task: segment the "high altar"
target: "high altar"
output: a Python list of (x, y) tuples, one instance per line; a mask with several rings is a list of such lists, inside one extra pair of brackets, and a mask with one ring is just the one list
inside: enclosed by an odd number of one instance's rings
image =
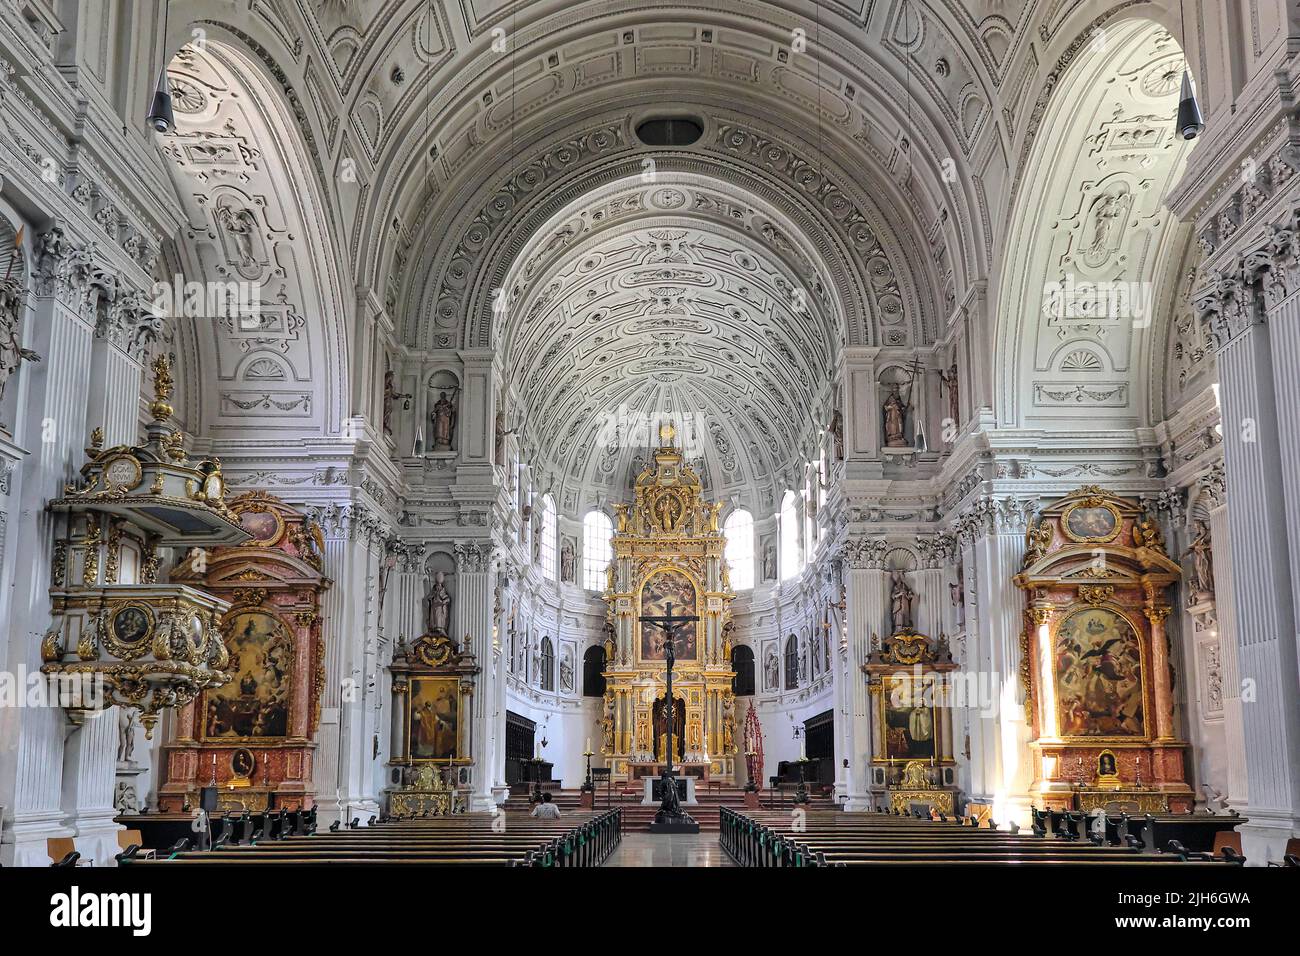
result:
[[(735, 780), (735, 702), (732, 690), (734, 674), (723, 633), (732, 597), (724, 555), (725, 540), (716, 523), (721, 504), (703, 502), (700, 480), (674, 445), (675, 428), (668, 423), (659, 428), (660, 446), (636, 480), (634, 503), (614, 505), (617, 523), (605, 597), (609, 615), (602, 750), (616, 779), (626, 780), (650, 774), (665, 761), (666, 722), (673, 721), (673, 750), (684, 774), (726, 781)], [(640, 623), (641, 616), (665, 614), (670, 603), (674, 614), (700, 618), (678, 627), (671, 707), (665, 700), (665, 668), (661, 629)]]

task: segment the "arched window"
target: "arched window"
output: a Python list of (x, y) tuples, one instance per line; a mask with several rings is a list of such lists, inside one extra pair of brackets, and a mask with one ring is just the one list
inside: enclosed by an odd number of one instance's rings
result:
[(606, 667), (605, 649), (600, 644), (588, 648), (584, 655), (583, 668), (583, 695), (587, 697), (603, 697), (606, 689), (606, 682), (603, 672)]
[(735, 674), (732, 685), (733, 693), (737, 696), (752, 696), (755, 692), (755, 660), (753, 650), (746, 645), (738, 645), (733, 648), (731, 658), (731, 665)]
[(557, 576), (556, 550), (557, 524), (555, 505), (550, 496), (546, 495), (542, 500), (542, 508), (540, 556), (542, 573), (546, 579), (555, 580)]
[(612, 543), (613, 527), (611, 519), (600, 511), (592, 511), (585, 516), (583, 524), (583, 585), (587, 590), (600, 591), (605, 589), (607, 568), (612, 558)]
[(796, 497), (793, 491), (787, 490), (783, 497), (778, 519), (780, 544), (779, 553), (779, 570), (781, 581), (795, 577), (799, 572), (799, 530), (795, 505)]
[(725, 557), (730, 570), (731, 586), (737, 590), (749, 590), (754, 586), (754, 534), (752, 514), (748, 511), (741, 508), (732, 512), (725, 522), (724, 529), (726, 540)]
[(554, 652), (552, 643), (549, 636), (544, 636), (541, 640), (538, 666), (540, 677), (539, 686), (542, 691), (554, 691)]
[(797, 689), (799, 673), (798, 642), (796, 636), (792, 634), (788, 637), (785, 647), (785, 677), (784, 686), (786, 690)]

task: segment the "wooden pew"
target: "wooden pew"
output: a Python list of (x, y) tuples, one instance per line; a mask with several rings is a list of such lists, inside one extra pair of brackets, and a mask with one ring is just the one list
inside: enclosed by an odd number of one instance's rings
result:
[(720, 843), (737, 862), (745, 866), (839, 866), (905, 864), (951, 866), (1001, 864), (1028, 865), (1124, 865), (1148, 867), (1155, 865), (1224, 865), (1204, 860), (1183, 863), (1179, 856), (1145, 853), (1130, 840), (1127, 845), (1111, 846), (1084, 840), (1056, 839), (967, 826), (958, 821), (943, 822), (878, 814), (847, 814), (840, 812), (809, 812), (796, 824), (792, 815), (722, 809)]
[(170, 859), (151, 864), (131, 854), (118, 857), (122, 865), (303, 866), (334, 864), (365, 865), (599, 867), (622, 839), (622, 811), (615, 809), (596, 813), (574, 814), (555, 820), (511, 820), (503, 832), (495, 832), (496, 819), (478, 815), (461, 815), (405, 821), (369, 821), (369, 825), (300, 835), (291, 815), (276, 816), (270, 825), (272, 835), (248, 845), (221, 844), (206, 852), (180, 851), (169, 855)]

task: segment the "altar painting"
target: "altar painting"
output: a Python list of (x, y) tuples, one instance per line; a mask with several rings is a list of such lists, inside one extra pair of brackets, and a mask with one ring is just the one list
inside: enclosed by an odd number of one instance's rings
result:
[(411, 682), (408, 734), (410, 759), (414, 761), (427, 760), (441, 761), (461, 757), (459, 742), (460, 712), (460, 680), (454, 677), (412, 677)]
[(932, 687), (917, 683), (910, 677), (886, 678), (882, 681), (881, 721), (884, 738), (886, 759), (903, 761), (917, 759), (930, 760), (936, 756), (935, 739), (937, 720)]
[(1138, 635), (1128, 620), (1115, 611), (1102, 607), (1089, 607), (1070, 612), (1057, 629), (1054, 643), (1056, 688), (1061, 735), (1069, 737), (1142, 737), (1145, 733), (1143, 702), (1141, 653)]
[(244, 611), (233, 615), (224, 622), (223, 631), (230, 658), (229, 670), (233, 678), (222, 687), (204, 692), (203, 733), (205, 738), (279, 738), (287, 736), (289, 722), (291, 679), (295, 651), (293, 638), (284, 624), (273, 615), (263, 611)]
[[(689, 577), (680, 571), (670, 569), (658, 572), (645, 581), (641, 594), (641, 616), (663, 616), (668, 614), (668, 605), (672, 604), (672, 613), (677, 616), (697, 614), (696, 588)], [(663, 629), (653, 624), (641, 624), (640, 657), (642, 661), (663, 661), (665, 657), (662, 647)], [(675, 631), (676, 643), (676, 660), (681, 661), (694, 661), (698, 659), (696, 622), (688, 622), (677, 626)]]

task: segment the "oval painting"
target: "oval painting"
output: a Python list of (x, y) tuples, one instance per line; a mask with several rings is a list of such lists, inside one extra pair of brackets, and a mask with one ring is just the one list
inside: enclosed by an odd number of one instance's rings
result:
[(1071, 510), (1066, 517), (1066, 526), (1070, 533), (1077, 539), (1109, 540), (1116, 532), (1118, 523), (1114, 512), (1106, 507), (1077, 507)]

